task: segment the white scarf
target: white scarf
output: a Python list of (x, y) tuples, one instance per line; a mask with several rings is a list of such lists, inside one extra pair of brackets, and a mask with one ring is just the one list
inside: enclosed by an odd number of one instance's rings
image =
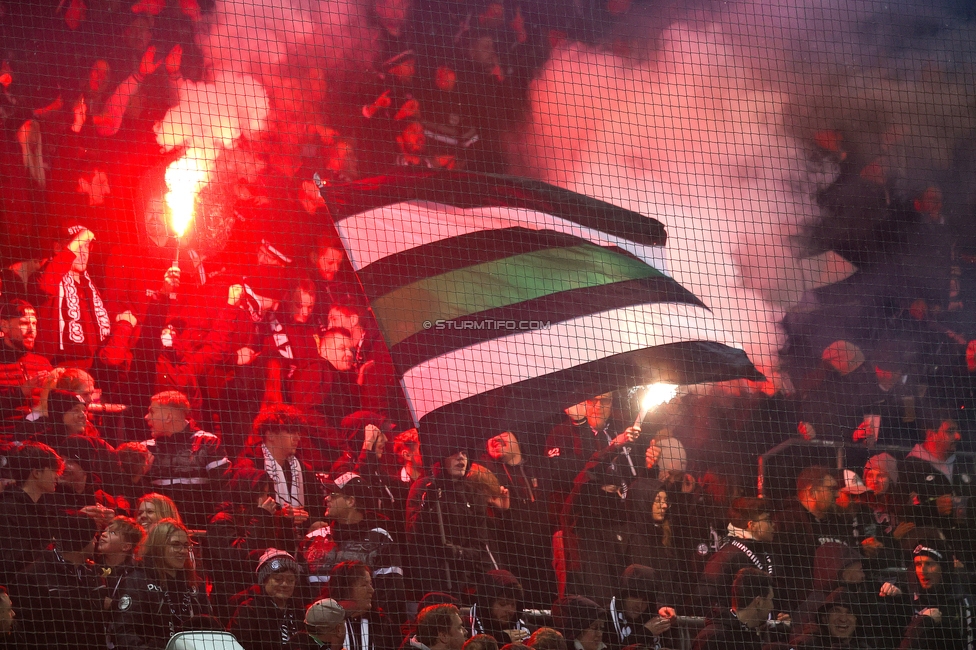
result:
[(274, 458), (266, 446), (262, 443), (261, 447), (264, 455), (265, 463), (265, 470), (273, 481), (275, 490), (276, 501), (281, 505), (288, 505), (300, 508), (304, 507), (303, 474), (301, 465), (294, 455), (290, 456), (288, 460), (292, 478), (290, 492), (288, 487), (282, 467)]
[[(80, 344), (85, 343), (85, 336), (83, 326), (81, 322), (81, 310), (79, 297), (75, 283), (70, 273), (65, 273), (59, 286), (58, 316), (59, 320), (59, 349), (64, 351), (64, 336), (66, 326), (68, 337), (73, 343)], [(109, 317), (100, 296), (87, 271), (81, 273), (91, 292), (92, 302), (101, 343), (111, 334), (111, 327)], [(64, 310), (66, 305), (69, 320), (65, 323)]]

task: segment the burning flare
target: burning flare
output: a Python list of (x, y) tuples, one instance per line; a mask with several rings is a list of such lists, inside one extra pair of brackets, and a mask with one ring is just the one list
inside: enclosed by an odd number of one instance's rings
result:
[(655, 383), (647, 386), (644, 395), (641, 400), (641, 409), (633, 427), (639, 428), (648, 413), (657, 407), (670, 401), (676, 396), (678, 389), (676, 385), (664, 383)]
[(168, 190), (165, 197), (165, 201), (170, 213), (170, 224), (178, 238), (183, 236), (192, 220), (196, 198), (199, 193), (208, 180), (212, 165), (210, 159), (197, 149), (190, 149), (180, 158), (169, 165), (165, 173), (165, 180)]

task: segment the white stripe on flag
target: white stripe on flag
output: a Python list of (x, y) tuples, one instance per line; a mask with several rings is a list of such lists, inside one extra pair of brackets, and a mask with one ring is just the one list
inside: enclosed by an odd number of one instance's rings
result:
[(453, 237), (475, 232), (514, 227), (522, 227), (535, 230), (550, 230), (582, 238), (600, 246), (616, 246), (631, 253), (660, 271), (667, 273), (664, 246), (645, 246), (636, 242), (582, 226), (572, 221), (537, 211), (506, 207), (486, 207), (471, 209), (463, 209), (448, 205), (428, 202), (405, 202), (386, 206), (347, 217), (336, 225), (345, 246), (352, 266), (357, 271), (380, 259), (417, 247)]
[(417, 420), (442, 406), (498, 388), (615, 355), (672, 343), (691, 341), (709, 341), (740, 347), (706, 309), (695, 305), (672, 303), (655, 303), (605, 311), (554, 324), (548, 329), (525, 331), (452, 351), (417, 365), (406, 372), (402, 380), (407, 398)]

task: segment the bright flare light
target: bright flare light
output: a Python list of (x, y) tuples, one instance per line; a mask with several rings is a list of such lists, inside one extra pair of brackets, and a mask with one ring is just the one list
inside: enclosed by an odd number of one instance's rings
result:
[(679, 387), (673, 384), (659, 383), (647, 386), (643, 397), (641, 401), (641, 409), (634, 425), (638, 429), (649, 411), (673, 399), (676, 395)]
[(165, 181), (168, 189), (165, 200), (170, 212), (170, 223), (177, 237), (182, 237), (192, 220), (193, 216), (196, 197), (208, 179), (211, 165), (207, 157), (201, 151), (190, 149), (184, 156), (170, 164), (165, 173)]

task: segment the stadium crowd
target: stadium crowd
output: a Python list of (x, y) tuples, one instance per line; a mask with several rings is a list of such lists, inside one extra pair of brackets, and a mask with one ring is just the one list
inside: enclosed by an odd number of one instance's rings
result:
[[(328, 184), (402, 165), (501, 171), (500, 123), (517, 117), (520, 94), (549, 47), (606, 17), (626, 15), (630, 2), (573, 3), (576, 19), (544, 20), (531, 2), (424, 3), (408, 17), (399, 2), (377, 2), (373, 10), (383, 54), (362, 82), (339, 87), (333, 113), (289, 141), (256, 142), (238, 156), (262, 158), (267, 168), (231, 183), (234, 209), (215, 207), (181, 245), (162, 217), (162, 169), (173, 159), (159, 153), (152, 126), (171, 106), (184, 74), (199, 79), (203, 62), (193, 34), (211, 6), (191, 0), (3, 2), (0, 113), (4, 264), (0, 280), (0, 648), (162, 649), (176, 631), (226, 628), (248, 649), (390, 650), (680, 648), (684, 629), (701, 650), (733, 648), (974, 648), (972, 467), (956, 448), (964, 435), (950, 413), (925, 414), (908, 454), (872, 451), (876, 442), (905, 442), (905, 433), (887, 430), (901, 401), (898, 376), (881, 366), (876, 377), (886, 395), (841, 434), (860, 445), (844, 470), (810, 464), (790, 470), (791, 493), (762, 499), (739, 478), (702, 465), (668, 426), (632, 427), (624, 395), (608, 393), (581, 402), (542, 435), (490, 429), (423, 445), (397, 385), (393, 364), (335, 233), (327, 227), (312, 171)], [(937, 197), (929, 195), (916, 210), (941, 228)], [(858, 352), (845, 347), (831, 360), (833, 371), (840, 371)], [(814, 418), (797, 412), (798, 431), (811, 438)], [(843, 154), (833, 141), (821, 146), (826, 156)]]

